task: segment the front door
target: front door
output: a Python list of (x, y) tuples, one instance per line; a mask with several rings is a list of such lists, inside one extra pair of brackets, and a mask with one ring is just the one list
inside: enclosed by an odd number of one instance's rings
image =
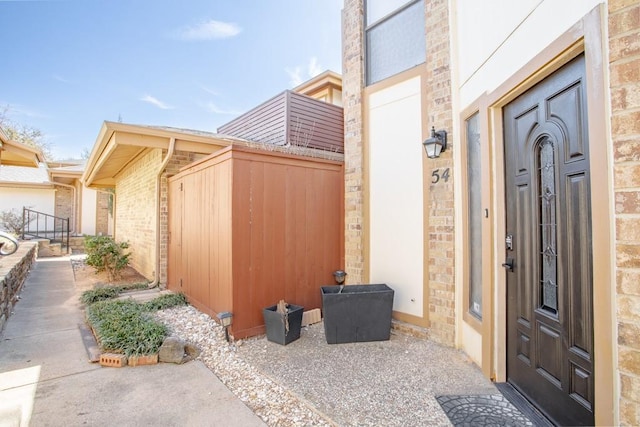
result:
[(514, 100), (503, 109), (505, 155), (506, 211), (505, 267), (507, 271), (507, 377), (509, 382), (554, 422), (563, 425), (592, 425), (594, 409), (591, 219), (585, 73), (584, 57), (580, 56)]

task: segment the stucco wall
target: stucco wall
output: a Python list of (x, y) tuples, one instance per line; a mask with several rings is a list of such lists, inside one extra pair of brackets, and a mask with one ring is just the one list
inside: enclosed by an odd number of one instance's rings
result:
[(539, 53), (603, 0), (521, 0), (515, 1), (493, 0), (455, 0), (456, 18), (455, 30), (458, 41), (457, 67), (459, 67), (460, 97), (461, 108), (464, 108), (485, 92), (490, 92), (498, 86)]
[(31, 209), (53, 215), (55, 211), (55, 190), (53, 188), (27, 188), (5, 187), (0, 187), (0, 211), (15, 209), (22, 215), (22, 207), (28, 207)]
[(422, 148), (418, 141), (422, 141), (420, 76), (371, 94), (369, 100), (368, 127), (370, 153), (370, 279), (371, 283), (386, 283), (395, 290), (394, 310), (420, 317), (423, 317), (423, 261), (423, 186)]
[(76, 231), (82, 234), (91, 235), (96, 235), (96, 224), (97, 202), (97, 193), (95, 190), (84, 187), (80, 189), (81, 193), (81, 209), (82, 215), (80, 229)]

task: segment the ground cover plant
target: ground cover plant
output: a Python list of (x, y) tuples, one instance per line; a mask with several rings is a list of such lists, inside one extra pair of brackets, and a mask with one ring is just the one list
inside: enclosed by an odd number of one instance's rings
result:
[(142, 282), (137, 283), (111, 286), (100, 286), (83, 292), (81, 296), (81, 302), (86, 305), (92, 304), (99, 301), (110, 299), (112, 299), (118, 296), (123, 292), (132, 290), (147, 289), (149, 284)]
[(91, 326), (98, 342), (103, 351), (126, 354), (126, 356), (155, 354), (166, 337), (168, 332), (167, 327), (161, 323), (153, 319), (151, 312), (179, 305), (186, 305), (186, 298), (181, 294), (166, 294), (142, 304), (132, 299), (108, 299), (91, 303), (86, 310), (87, 321)]

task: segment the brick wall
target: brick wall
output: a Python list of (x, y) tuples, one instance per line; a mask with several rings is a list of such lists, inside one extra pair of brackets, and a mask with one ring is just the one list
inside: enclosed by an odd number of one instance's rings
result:
[(152, 149), (139, 158), (118, 176), (116, 184), (116, 224), (115, 237), (118, 242), (125, 241), (129, 242), (132, 255), (130, 265), (149, 280), (153, 280), (155, 276), (156, 236), (156, 208), (157, 204), (156, 189), (157, 174), (162, 161), (162, 149)]
[(364, 85), (363, 66), (363, 0), (345, 0), (342, 19), (343, 71), (343, 102), (345, 138), (344, 142), (345, 180), (345, 270), (348, 274), (346, 279), (347, 283), (362, 283), (366, 280), (364, 268), (364, 249), (365, 245), (363, 225), (364, 215), (364, 175), (362, 98)]
[(96, 229), (95, 231), (96, 235), (109, 235), (109, 215), (110, 195), (102, 191), (101, 191), (96, 194)]
[(611, 125), (614, 167), (616, 271), (618, 332), (618, 357), (620, 392), (620, 424), (625, 425), (640, 425), (640, 5), (637, 0), (610, 0), (608, 5), (610, 90), (611, 94)]
[[(449, 168), (449, 178), (447, 182), (439, 181), (437, 185), (431, 184), (429, 191), (428, 206), (428, 239), (429, 243), (428, 262), (429, 317), (431, 328), (430, 335), (433, 340), (449, 345), (455, 344), (454, 228), (453, 147), (449, 143), (447, 149), (438, 159), (428, 159), (425, 173), (430, 176), (433, 170), (438, 169), (442, 173)], [(426, 0), (426, 7), (427, 51), (426, 62), (426, 102), (429, 125), (448, 131), (448, 141), (452, 140), (454, 131), (452, 116), (448, 2), (444, 0)]]
[[(345, 119), (345, 265), (348, 283), (361, 283), (367, 279), (364, 265), (366, 241), (363, 228), (364, 208), (364, 152), (363, 93), (364, 89), (363, 0), (345, 0), (343, 14), (343, 104)], [(431, 337), (436, 341), (450, 345), (455, 344), (454, 228), (453, 171), (452, 150), (450, 146), (438, 160), (429, 160), (425, 173), (430, 175), (435, 168), (442, 172), (449, 167), (449, 182), (441, 182), (429, 189), (427, 203), (427, 238), (429, 242), (429, 256), (424, 261), (428, 266), (428, 288), (429, 300), (428, 315), (431, 327)], [(426, 0), (425, 16), (427, 32), (426, 87), (425, 93), (429, 124), (447, 130), (451, 139), (453, 129), (451, 96), (450, 57), (448, 14), (448, 2), (444, 0)]]
[[(75, 217), (73, 209), (74, 207), (74, 191), (70, 188), (63, 186), (55, 185), (55, 206), (54, 215), (61, 218), (69, 218), (69, 229), (75, 231)], [(56, 229), (60, 230), (62, 228), (56, 220)]]

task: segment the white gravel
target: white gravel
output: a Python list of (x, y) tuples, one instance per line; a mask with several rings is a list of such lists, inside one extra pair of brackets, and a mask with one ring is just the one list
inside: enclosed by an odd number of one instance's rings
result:
[(450, 425), (449, 421), (434, 397), (440, 395), (499, 394), (491, 382), (483, 377), (479, 369), (460, 351), (439, 345), (431, 341), (393, 333), (389, 341), (328, 345), (325, 340), (322, 322), (303, 328), (300, 339), (286, 346), (268, 342), (264, 336), (228, 344), (225, 339), (223, 328), (207, 315), (190, 306), (158, 312), (157, 317), (170, 327), (173, 334), (198, 346), (202, 352), (199, 357), (221, 380), (228, 388), (270, 426), (415, 426)]
[(313, 407), (258, 371), (255, 367), (244, 361), (237, 353), (237, 346), (226, 342), (224, 331), (211, 317), (189, 306), (160, 311), (156, 314), (157, 318), (168, 326), (174, 335), (198, 346), (201, 352), (198, 358), (239, 398), (249, 407), (267, 424), (271, 426), (335, 426), (333, 422), (315, 411)]

